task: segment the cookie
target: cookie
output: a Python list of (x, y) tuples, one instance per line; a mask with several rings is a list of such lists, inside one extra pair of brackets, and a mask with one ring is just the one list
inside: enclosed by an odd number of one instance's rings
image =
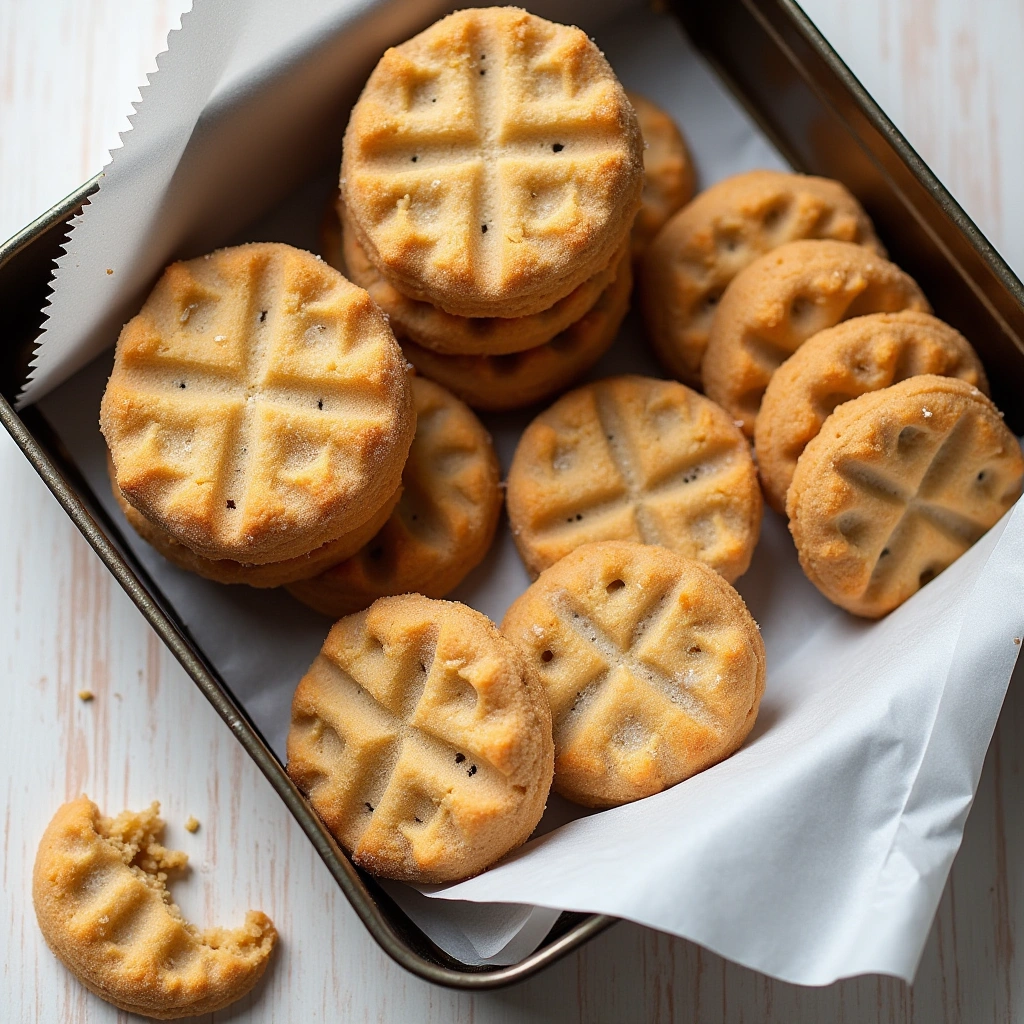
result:
[(930, 312), (930, 305), (915, 282), (900, 268), (863, 246), (828, 240), (803, 240), (784, 245), (761, 257), (736, 276), (723, 295), (716, 312), (703, 361), (703, 381), (706, 394), (729, 412), (748, 436), (753, 436), (754, 424), (764, 392), (775, 370), (811, 336), (846, 319), (872, 313), (907, 311)]
[(83, 795), (59, 808), (40, 840), (33, 875), (33, 898), (40, 929), (53, 952), (88, 989), (120, 1009), (160, 1020), (211, 1013), (243, 997), (262, 976), (278, 936), (271, 920), (259, 911), (248, 912), (243, 927), (233, 930), (216, 927), (201, 931), (185, 920), (166, 889), (167, 873), (185, 868), (186, 854), (167, 850), (158, 841), (164, 827), (156, 803), (143, 812), (126, 811), (112, 819), (101, 815), (96, 805)]
[(369, 609), (336, 622), (320, 654), (295, 691), (288, 742), (288, 772), (355, 863), (373, 874), (418, 883), (446, 883), (476, 874), (527, 839), (542, 815), (552, 778), (553, 756), (550, 713), (541, 683), (519, 653), (485, 616), (463, 605), (406, 595), (379, 599)]
[(202, 557), (260, 564), (301, 556), (361, 526), (376, 514), (398, 487), (415, 424), (405, 362), (383, 315), (368, 296), (315, 256), (278, 243), (256, 243), (223, 250), (168, 267), (138, 315), (122, 329), (101, 409), (101, 427), (111, 452), (119, 490), (142, 515)]
[(1021, 493), (1024, 461), (1018, 441), (1004, 424), (996, 407), (977, 388), (959, 378), (920, 375), (844, 403), (831, 414), (800, 456), (787, 497), (787, 510), (801, 565), (808, 577), (829, 600), (855, 614), (875, 619), (894, 609), (955, 560), (997, 522)]
[(732, 279), (758, 256), (785, 243), (804, 238), (830, 238), (868, 246), (879, 255), (885, 255), (871, 223), (856, 199), (840, 183), (828, 179), (769, 170), (757, 170), (729, 177), (702, 192), (668, 222), (648, 249), (640, 277), (641, 307), (654, 350), (670, 373), (691, 386), (701, 387), (701, 365), (717, 303)]
[(615, 541), (583, 545), (544, 572), (508, 610), (501, 628), (543, 680), (551, 707), (555, 746), (554, 788), (567, 798), (587, 806), (606, 807), (640, 799), (666, 789), (720, 761), (736, 751), (752, 729), (765, 687), (765, 650), (760, 634), (740, 595), (711, 568), (662, 547)]
[(636, 113), (644, 143), (643, 163), (644, 167), (644, 182), (641, 205), (632, 229), (632, 251), (634, 260), (638, 260), (667, 220), (693, 198), (696, 178), (694, 166), (685, 141), (677, 125), (665, 111), (644, 96), (627, 90), (627, 96)]
[(958, 331), (927, 313), (907, 311), (871, 314), (848, 320), (812, 336), (778, 368), (768, 385), (755, 422), (754, 439), (760, 478), (767, 502), (780, 513), (785, 510), (785, 498), (799, 455), (835, 407), (864, 393), (878, 390), (909, 377), (922, 374), (958, 377), (988, 393), (985, 371), (972, 347)]
[(626, 238), (639, 205), (643, 183), (642, 141), (636, 116), (606, 59), (581, 30), (551, 23), (514, 7), (457, 11), (382, 56), (353, 109), (344, 140), (341, 185), (345, 205), (367, 257), (399, 291), (458, 315), (476, 317), (520, 317), (544, 311), (606, 266)]
[(534, 576), (579, 546), (600, 540), (628, 540), (663, 546), (711, 566), (730, 582), (746, 571), (759, 535), (763, 501), (748, 443), (729, 417), (716, 405), (678, 382), (624, 375), (587, 384), (567, 394), (533, 420), (521, 436), (508, 476), (507, 505), (513, 536), (527, 569)]
[(445, 355), (499, 355), (527, 350), (547, 343), (590, 311), (603, 292), (615, 278), (620, 257), (630, 245), (626, 241), (607, 267), (582, 283), (569, 295), (540, 313), (514, 318), (488, 317), (462, 317), (446, 313), (434, 305), (407, 297), (387, 282), (366, 256), (353, 230), (345, 230), (338, 238), (342, 245), (343, 264), (337, 263), (326, 254), (334, 248), (329, 240), (325, 246), (325, 258), (367, 291), (387, 315), (391, 326), (400, 342), (408, 340), (422, 347)]
[(334, 619), (369, 606), (377, 597), (414, 592), (437, 598), (445, 596), (485, 557), (493, 539), (502, 506), (499, 465), (489, 433), (467, 406), (439, 385), (419, 377), (411, 381), (417, 417), (417, 430), (404, 471), (402, 497), (387, 523), (358, 553), (315, 576), (288, 587), (298, 600)]
[(248, 565), (228, 559), (207, 559), (178, 542), (165, 531), (148, 520), (124, 498), (113, 479), (112, 464), (108, 461), (113, 495), (129, 524), (141, 537), (166, 559), (181, 568), (218, 583), (247, 585), (257, 588), (273, 588), (314, 576), (356, 553), (376, 535), (391, 515), (401, 495), (400, 487), (373, 517), (355, 530), (308, 553), (282, 562)]
[(584, 375), (613, 344), (628, 311), (632, 286), (632, 271), (629, 251), (620, 256), (615, 278), (592, 309), (549, 343), (526, 351), (502, 356), (444, 356), (403, 340), (401, 349), (418, 372), (445, 386), (473, 408), (489, 411), (505, 411), (525, 407), (557, 394)]

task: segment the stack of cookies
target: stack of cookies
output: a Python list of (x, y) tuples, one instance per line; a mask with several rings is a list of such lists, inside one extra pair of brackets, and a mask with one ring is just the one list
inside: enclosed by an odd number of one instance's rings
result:
[(114, 493), (137, 530), (170, 560), (214, 580), (276, 586), (311, 576), (358, 551), (384, 525), (400, 497), (402, 474), (417, 425), (407, 368), (385, 317), (367, 294), (315, 256), (278, 243), (255, 243), (169, 266), (140, 312), (122, 330), (101, 408), (101, 428), (108, 445)]
[[(515, 8), (489, 8), (454, 13), (382, 57), (353, 109), (346, 134), (338, 207), (324, 251), (384, 309), (410, 363), (478, 409), (506, 409), (534, 402), (559, 390), (592, 365), (613, 340), (628, 307), (631, 285), (631, 231), (644, 184), (643, 143), (636, 113), (604, 57), (581, 30), (554, 24)], [(667, 203), (679, 202), (691, 184), (674, 174)]]

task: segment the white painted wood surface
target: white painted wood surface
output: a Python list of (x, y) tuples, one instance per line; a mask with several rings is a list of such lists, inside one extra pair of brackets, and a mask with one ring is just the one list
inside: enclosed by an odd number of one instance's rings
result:
[[(980, 791), (914, 986), (871, 976), (815, 990), (777, 983), (682, 941), (623, 923), (537, 979), (510, 990), (472, 997), (434, 988), (407, 976), (377, 949), (270, 788), (4, 435), (0, 439), (0, 663), (5, 708), (0, 744), (3, 828), (0, 898), (0, 1022), (103, 1022), (129, 1019), (83, 990), (49, 954), (36, 927), (30, 899), (30, 871), (38, 837), (57, 804), (83, 790), (111, 811), (160, 799), (169, 822), (168, 840), (189, 852), (195, 871), (175, 891), (185, 910), (201, 922), (236, 923), (250, 905), (271, 913), (283, 936), (279, 953), (264, 982), (239, 1006), (207, 1019), (242, 1021), (512, 1022), (758, 1021), (799, 1022), (980, 1022), (1024, 1019), (1024, 979), (1016, 939), (1024, 919), (1024, 783), (1020, 750), (1024, 729), (1024, 692), (1012, 686), (986, 765)], [(887, 111), (1015, 268), (1024, 273), (1024, 112), (1024, 6), (1017, 0), (806, 0), (805, 6)], [(128, 105), (186, 0), (0, 0), (0, 237), (6, 237), (99, 169), (127, 123)], [(191, 813), (202, 823), (193, 837), (181, 825)], [(89, 704), (75, 696), (83, 688), (96, 694)]]

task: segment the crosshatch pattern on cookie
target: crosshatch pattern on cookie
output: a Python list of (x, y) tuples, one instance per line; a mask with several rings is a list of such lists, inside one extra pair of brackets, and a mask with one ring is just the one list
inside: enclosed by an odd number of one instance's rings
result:
[(502, 629), (524, 649), (542, 677), (551, 704), (556, 751), (554, 787), (570, 798), (593, 806), (605, 806), (650, 795), (691, 775), (732, 752), (752, 726), (763, 684), (758, 657), (760, 638), (740, 599), (723, 581), (704, 567), (662, 549), (606, 542), (580, 549), (545, 573), (510, 610)]
[[(382, 316), (366, 294), (312, 256), (277, 244), (242, 246), (168, 268), (143, 311), (126, 326), (119, 342), (114, 372), (104, 397), (102, 419), (122, 492), (149, 517), (201, 554), (258, 562), (300, 554), (344, 531), (331, 525), (338, 513), (349, 513), (348, 529), (368, 518), (397, 485), (402, 458), (411, 436), (407, 389), (400, 353)], [(256, 537), (274, 535), (273, 557), (262, 557)]]
[(399, 611), (388, 619), (380, 601), (367, 612), (338, 622), (296, 693), (288, 744), (289, 771), (331, 831), (361, 865), (378, 875), (422, 881), (449, 880), (475, 873), (525, 839), (540, 818), (550, 779), (550, 763), (545, 768), (544, 731), (551, 728), (541, 693), (523, 683), (513, 649), (490, 627), (490, 644), (480, 642), (479, 626), (458, 613), (446, 619), (443, 610), (454, 608), (483, 619), (467, 609), (415, 596), (386, 600)]
[(1020, 494), (1024, 462), (1018, 445), (988, 400), (977, 389), (957, 379), (921, 375), (840, 406), (801, 456), (791, 492), (789, 510), (798, 550), (811, 578), (831, 599), (860, 614), (883, 615), (939, 574), (987, 531)]
[[(606, 62), (583, 33), (515, 10), (492, 10), (454, 14), (401, 47), (386, 52), (354, 111), (346, 137), (342, 192), (371, 259), (410, 294), (430, 299), (454, 314), (514, 316), (543, 309), (609, 261), (639, 203), (642, 180), (642, 148), (634, 114)], [(502, 302), (493, 310), (460, 307), (459, 289), (471, 289), (481, 302)], [(572, 279), (558, 294), (540, 301), (522, 292), (549, 285), (552, 272), (555, 284)]]
[(570, 393), (540, 416), (524, 432), (509, 475), (508, 502), (514, 537), (528, 568), (535, 574), (585, 542), (618, 539), (666, 546), (711, 565), (730, 581), (746, 570), (759, 532), (761, 497), (749, 449), (742, 436), (720, 408), (680, 384), (638, 377), (623, 377), (601, 381)]

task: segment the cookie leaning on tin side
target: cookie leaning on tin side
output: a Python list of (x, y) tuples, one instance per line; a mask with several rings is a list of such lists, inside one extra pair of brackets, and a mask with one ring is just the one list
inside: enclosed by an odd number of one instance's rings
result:
[(120, 491), (148, 520), (203, 557), (259, 564), (301, 556), (355, 529), (374, 516), (397, 488), (415, 426), (405, 362), (384, 317), (367, 294), (313, 255), (276, 243), (253, 243), (168, 267), (138, 315), (123, 328), (101, 407), (101, 428), (110, 450)]
[(367, 607), (378, 597), (413, 592), (436, 598), (445, 596), (484, 558), (492, 542), (502, 506), (499, 463), (489, 434), (470, 409), (439, 385), (418, 376), (411, 381), (417, 416), (417, 430), (403, 474), (403, 495), (385, 525), (356, 553), (325, 571), (288, 587), (294, 597), (316, 610), (336, 618)]
[(754, 724), (765, 685), (765, 652), (759, 631), (737, 592), (712, 569), (663, 548), (624, 542), (604, 542), (582, 546), (545, 571), (509, 609), (501, 629), (519, 647), (542, 680), (551, 705), (555, 743), (555, 789), (570, 799), (589, 806), (606, 807), (642, 798), (670, 787), (732, 754), (744, 741)]
[(550, 712), (541, 684), (520, 653), (485, 616), (463, 605), (409, 595), (379, 599), (367, 610), (335, 623), (318, 657), (295, 691), (288, 742), (288, 771), (338, 842), (350, 852), (355, 863), (373, 874), (418, 883), (450, 882), (478, 873), (527, 839), (543, 813), (554, 767)]
[(812, 336), (778, 368), (769, 383), (756, 419), (754, 435), (759, 474), (768, 504), (783, 513), (786, 496), (800, 453), (832, 411), (842, 403), (918, 374), (958, 377), (988, 393), (987, 379), (979, 359), (967, 340), (953, 328), (927, 313), (905, 311), (897, 313), (879, 313), (853, 318)]
[(636, 116), (607, 61), (583, 31), (553, 23), (516, 8), (485, 8), (456, 12), (383, 55), (353, 109), (345, 136), (341, 186), (346, 209), (368, 258), (399, 291), (461, 316), (519, 317), (543, 311), (607, 266), (627, 236), (639, 205), (643, 181), (642, 141)]
[(865, 212), (851, 193), (839, 181), (772, 170), (756, 170), (728, 177), (700, 193), (665, 225), (649, 248), (640, 274), (641, 302), (644, 318), (655, 352), (669, 371), (684, 383), (700, 388), (702, 361), (715, 311), (724, 291), (734, 277), (760, 255), (783, 244), (802, 238), (828, 238), (865, 245), (882, 257), (885, 253)]
[(730, 582), (747, 570), (760, 530), (762, 499), (749, 446), (723, 409), (678, 382), (627, 375), (595, 382), (571, 391), (532, 421), (520, 438), (508, 476), (507, 504), (514, 540), (529, 571), (534, 576), (582, 544), (603, 540), (630, 540), (667, 547), (708, 564)]
[(101, 815), (96, 805), (83, 796), (59, 808), (40, 840), (33, 873), (33, 899), (40, 928), (51, 950), (88, 989), (120, 1009), (158, 1019), (172, 1019), (208, 1013), (229, 1005), (247, 993), (263, 975), (278, 935), (268, 916), (250, 910), (241, 929), (215, 928), (201, 931), (185, 920), (166, 889), (166, 873), (182, 869), (188, 859), (184, 853), (166, 850), (158, 841), (164, 827), (156, 804), (142, 813), (126, 811), (112, 819)]
[[(324, 247), (325, 258), (370, 294), (386, 314), (399, 342), (409, 341), (442, 355), (471, 355), (496, 356), (528, 350), (546, 344), (589, 312), (616, 276), (620, 255), (616, 254), (609, 265), (582, 283), (567, 296), (539, 313), (514, 318), (494, 317), (463, 317), (450, 314), (429, 303), (407, 297), (391, 285), (369, 261), (353, 230), (342, 228), (340, 258), (327, 254), (338, 250), (329, 241)], [(619, 252), (626, 252), (629, 243), (623, 243)]]
[(407, 341), (402, 341), (402, 350), (417, 371), (445, 386), (473, 408), (490, 411), (504, 411), (524, 407), (548, 398), (571, 385), (587, 372), (613, 344), (629, 308), (632, 282), (631, 258), (628, 250), (619, 258), (614, 279), (587, 313), (548, 343), (526, 351), (499, 356), (450, 356), (430, 351)]
[(801, 454), (786, 498), (791, 530), (805, 574), (828, 599), (857, 615), (876, 618), (894, 609), (952, 563), (994, 525), (1020, 495), (1024, 475), (1024, 454), (993, 403), (974, 386), (958, 378), (921, 375), (839, 405)]
[(863, 246), (828, 240), (803, 240), (786, 244), (758, 258), (735, 277), (724, 293), (715, 315), (701, 367), (706, 395), (726, 409), (751, 438), (763, 394), (775, 370), (811, 336), (846, 319), (879, 312), (930, 311), (930, 305), (918, 286), (902, 269)]

